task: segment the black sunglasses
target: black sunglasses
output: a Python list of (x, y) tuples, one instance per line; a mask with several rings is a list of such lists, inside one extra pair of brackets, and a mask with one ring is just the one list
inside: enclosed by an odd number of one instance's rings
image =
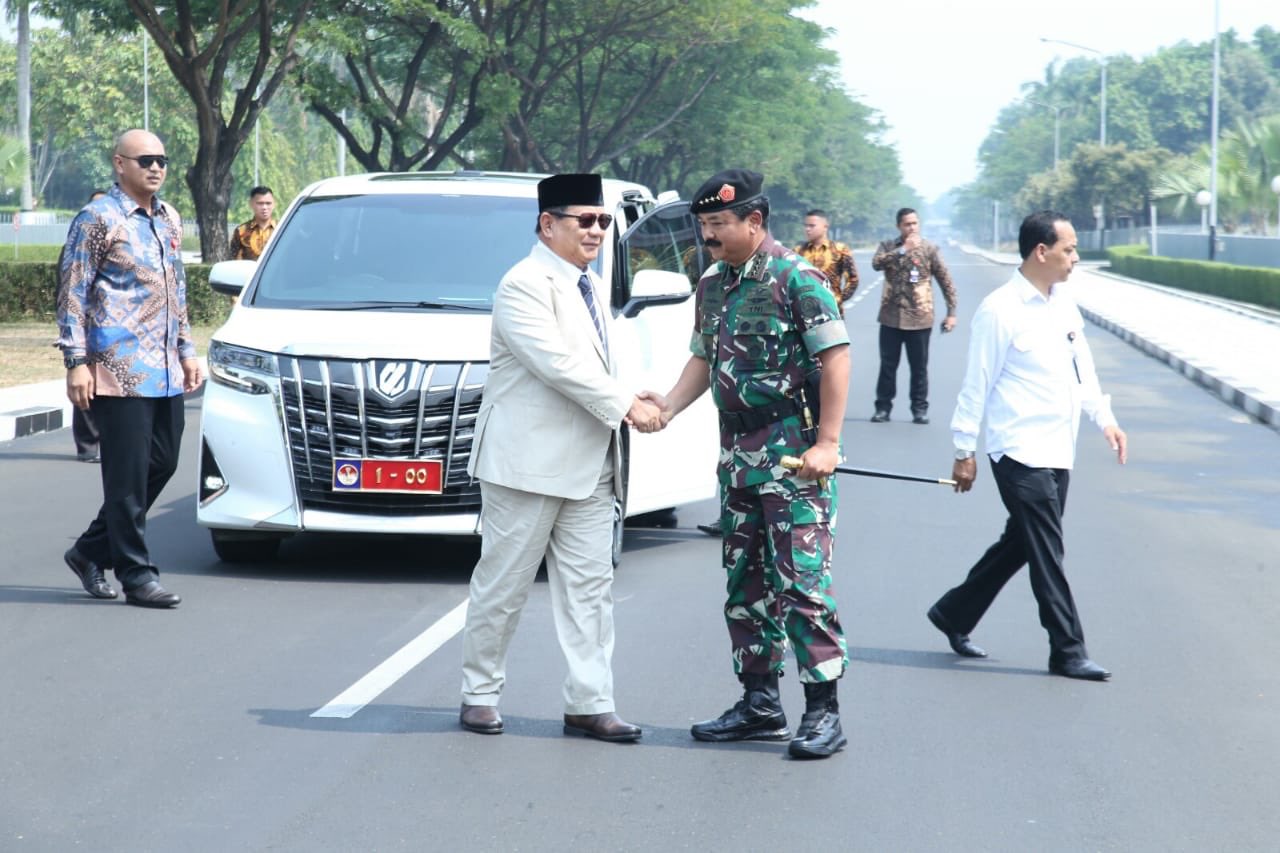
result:
[(585, 230), (589, 229), (598, 222), (602, 230), (608, 229), (614, 219), (612, 215), (601, 213), (593, 213), (571, 214), (547, 211), (558, 218), (572, 218), (576, 219), (579, 227)]
[(132, 157), (128, 155), (118, 155), (123, 158), (133, 160), (138, 163), (139, 167), (143, 169), (150, 169), (153, 165), (157, 165), (162, 169), (167, 168), (168, 163), (168, 159), (166, 155), (143, 155), (136, 157)]

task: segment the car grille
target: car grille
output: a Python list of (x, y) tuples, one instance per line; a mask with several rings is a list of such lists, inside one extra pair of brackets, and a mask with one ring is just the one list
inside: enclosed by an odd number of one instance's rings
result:
[[(480, 511), (480, 489), (466, 474), (482, 392), (488, 370), (487, 363), (444, 363), (372, 360), (360, 361), (279, 356), (279, 367), (290, 455), (299, 496), (305, 508), (374, 515), (431, 515)], [(332, 486), (334, 458), (439, 459), (443, 462), (445, 487), (442, 495), (365, 492), (334, 492)]]

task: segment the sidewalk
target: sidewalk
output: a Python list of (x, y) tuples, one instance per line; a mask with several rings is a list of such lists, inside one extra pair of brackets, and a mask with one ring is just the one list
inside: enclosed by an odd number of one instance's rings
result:
[[(1274, 428), (1280, 430), (1280, 313), (1125, 278), (1098, 270), (1096, 266), (1081, 264), (1073, 271), (1068, 287), (1087, 320), (1114, 334), (1210, 390), (1226, 402)], [(970, 246), (961, 246), (965, 252), (979, 255), (990, 261), (1013, 266), (1021, 261), (1015, 254), (989, 252)]]
[[(1280, 313), (1144, 283), (1105, 273), (1092, 266), (1079, 265), (1068, 283), (1085, 317), (1217, 394), (1227, 403), (1280, 430)], [(71, 411), (62, 379), (0, 390), (0, 441), (69, 426)], [(971, 246), (962, 246), (962, 250), (1011, 267), (1020, 261), (1016, 255), (984, 251)]]
[[(0, 389), (0, 442), (71, 426), (72, 406), (66, 395), (65, 379), (55, 379), (50, 381)], [(207, 382), (209, 373), (206, 360), (202, 355), (200, 363)]]

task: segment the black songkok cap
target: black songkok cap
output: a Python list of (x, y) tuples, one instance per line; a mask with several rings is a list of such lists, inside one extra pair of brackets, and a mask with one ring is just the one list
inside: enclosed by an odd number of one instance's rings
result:
[(554, 208), (577, 205), (592, 206), (603, 206), (602, 178), (597, 174), (571, 174), (554, 175), (542, 180), (537, 184), (539, 212)]
[(752, 201), (762, 196), (763, 176), (757, 172), (741, 169), (729, 169), (716, 174), (695, 191), (690, 207), (692, 213), (699, 214), (720, 211)]

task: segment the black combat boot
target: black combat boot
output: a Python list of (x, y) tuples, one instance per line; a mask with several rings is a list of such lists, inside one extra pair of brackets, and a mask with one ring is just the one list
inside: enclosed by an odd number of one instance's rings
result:
[(847, 743), (840, 724), (837, 696), (837, 680), (803, 684), (806, 700), (806, 710), (796, 736), (789, 745), (789, 754), (796, 758), (825, 758), (842, 749)]
[(745, 688), (742, 699), (718, 718), (697, 723), (691, 727), (691, 736), (697, 740), (716, 742), (744, 740), (758, 740), (769, 741), (784, 740), (790, 737), (784, 712), (780, 703), (778, 674), (763, 675), (744, 673), (739, 677)]

